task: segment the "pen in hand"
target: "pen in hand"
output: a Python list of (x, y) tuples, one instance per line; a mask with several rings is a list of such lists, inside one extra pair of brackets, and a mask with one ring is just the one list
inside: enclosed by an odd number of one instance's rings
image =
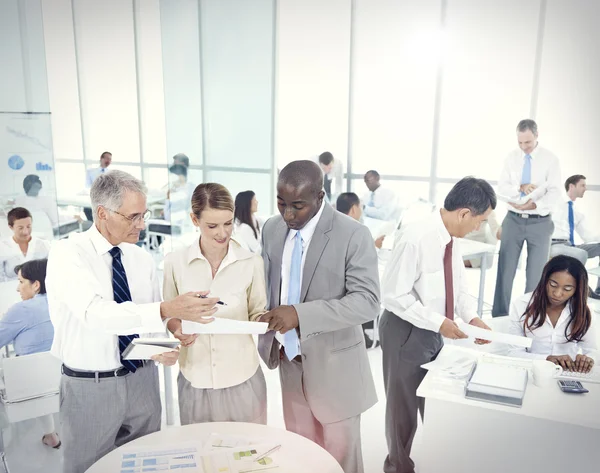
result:
[[(228, 305), (222, 301), (218, 301), (217, 304), (225, 306), (226, 305)], [(198, 294), (197, 297), (202, 298), (207, 298), (207, 296), (206, 295), (202, 295)]]

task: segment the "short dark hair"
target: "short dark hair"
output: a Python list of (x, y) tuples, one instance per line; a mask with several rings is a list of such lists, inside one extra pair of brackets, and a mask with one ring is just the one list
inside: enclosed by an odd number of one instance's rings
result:
[(319, 162), (322, 164), (327, 166), (333, 162), (334, 158), (331, 152), (326, 151), (319, 155)]
[(492, 187), (487, 181), (470, 176), (461, 179), (451, 190), (444, 201), (444, 208), (448, 211), (454, 211), (463, 208), (469, 209), (474, 216), (483, 215), (490, 207), (495, 210), (497, 202), (496, 195)]
[(188, 169), (190, 164), (189, 157), (183, 153), (179, 153), (173, 156), (173, 161), (177, 161), (181, 163)]
[(42, 183), (38, 175), (32, 175), (30, 174), (25, 177), (23, 181), (23, 188), (26, 194), (28, 194), (33, 184), (38, 183), (41, 188), (42, 184)]
[(370, 170), (365, 173), (364, 178), (365, 178), (369, 175), (371, 175), (378, 179), (380, 179), (380, 174), (375, 170)]
[(360, 199), (355, 193), (351, 192), (347, 192), (339, 195), (336, 202), (336, 210), (346, 215), (348, 215), (351, 209), (355, 205), (360, 205)]
[(46, 288), (45, 284), (47, 264), (48, 259), (37, 259), (35, 260), (31, 260), (19, 265), (14, 268), (15, 274), (21, 272), (21, 276), (29, 281), (33, 282), (38, 281), (40, 284), (39, 294), (46, 294)]
[(569, 177), (565, 182), (565, 189), (568, 193), (571, 183), (573, 186), (577, 185), (580, 180), (584, 180), (588, 179), (583, 175), (579, 174), (578, 175), (574, 175)]
[(537, 124), (534, 120), (530, 119), (524, 119), (519, 122), (517, 126), (517, 131), (520, 132), (524, 132), (528, 130), (530, 130), (533, 134), (537, 136), (538, 134), (538, 128)]
[(187, 169), (184, 165), (180, 164), (174, 164), (169, 168), (169, 172), (174, 174), (183, 176), (187, 178)]
[(22, 207), (15, 207), (8, 212), (7, 217), (8, 225), (12, 228), (16, 220), (19, 220), (27, 218), (32, 218), (31, 213), (26, 209)]
[(100, 159), (102, 159), (105, 155), (109, 154), (108, 155), (112, 156), (112, 153), (107, 151), (105, 151), (100, 155)]
[(280, 172), (278, 178), (278, 186), (282, 184), (286, 185), (290, 185), (297, 189), (308, 185), (315, 195), (319, 194), (323, 188), (323, 173), (319, 165), (310, 160), (298, 160), (288, 163)]

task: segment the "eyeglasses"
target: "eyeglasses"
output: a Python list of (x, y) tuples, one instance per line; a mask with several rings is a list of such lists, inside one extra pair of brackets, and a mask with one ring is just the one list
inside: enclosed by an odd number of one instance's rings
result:
[(121, 213), (115, 210), (110, 209), (106, 209), (111, 212), (115, 213), (123, 217), (129, 221), (133, 224), (137, 224), (142, 222), (143, 221), (145, 223), (149, 220), (151, 216), (151, 212), (150, 210), (146, 210), (143, 214), (137, 214), (133, 216), (128, 216)]

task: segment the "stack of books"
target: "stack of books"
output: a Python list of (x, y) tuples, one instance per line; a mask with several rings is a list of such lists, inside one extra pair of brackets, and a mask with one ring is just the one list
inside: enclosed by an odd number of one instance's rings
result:
[(465, 388), (465, 397), (469, 399), (478, 400), (511, 406), (517, 407), (521, 407), (523, 402), (528, 380), (528, 373), (527, 368), (505, 364), (487, 362), (483, 358), (475, 366)]

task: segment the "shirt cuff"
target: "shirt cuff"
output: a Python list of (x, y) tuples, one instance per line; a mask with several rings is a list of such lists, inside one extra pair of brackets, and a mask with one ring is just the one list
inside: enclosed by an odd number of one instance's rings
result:
[(468, 324), (470, 324), (471, 321), (479, 317), (477, 313), (473, 314), (470, 314), (460, 315), (460, 318)]
[(430, 330), (434, 331), (438, 333), (439, 333), (442, 325), (447, 318), (443, 315), (436, 313), (432, 313), (430, 318), (431, 324), (431, 326)]
[(141, 325), (146, 333), (158, 333), (166, 331), (166, 322), (162, 318), (160, 314), (160, 301), (155, 303), (141, 304), (137, 306)]

